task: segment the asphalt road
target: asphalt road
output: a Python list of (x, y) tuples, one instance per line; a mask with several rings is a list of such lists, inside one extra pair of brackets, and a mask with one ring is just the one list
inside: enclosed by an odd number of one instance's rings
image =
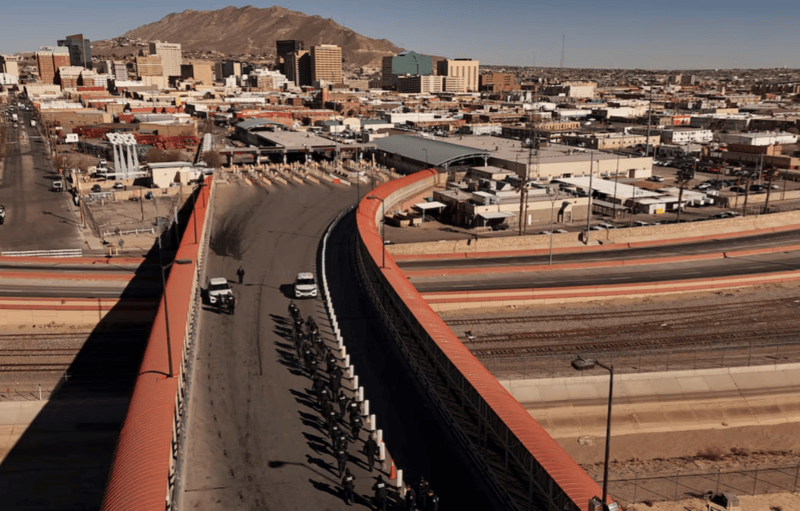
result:
[(790, 252), (735, 258), (717, 259), (705, 261), (692, 261), (681, 263), (658, 264), (622, 267), (592, 268), (538, 272), (524, 272), (504, 274), (480, 273), (469, 275), (433, 278), (412, 278), (411, 281), (421, 293), (537, 288), (551, 288), (621, 284), (649, 283), (666, 281), (790, 271), (797, 271), (800, 267), (800, 261), (797, 253)]
[(120, 298), (123, 294), (127, 297), (146, 298), (159, 296), (161, 288), (161, 282), (156, 282), (145, 284), (138, 284), (127, 289), (129, 282), (122, 282), (108, 286), (104, 281), (100, 284), (83, 283), (79, 286), (73, 285), (67, 285), (55, 286), (45, 283), (38, 285), (14, 285), (4, 284), (0, 285), (0, 297), (41, 298)]
[[(326, 430), (310, 394), (310, 381), (295, 363), (292, 342), (286, 339), (288, 295), (297, 272), (315, 271), (318, 242), (328, 223), (356, 198), (354, 189), (324, 185), (282, 187), (275, 192), (236, 184), (218, 187), (207, 277), (224, 276), (234, 283), (239, 265), (246, 271), (243, 285), (232, 284), (238, 303), (234, 316), (221, 315), (206, 305), (201, 320), (201, 331), (191, 399), (186, 466), (179, 506), (186, 510), (322, 510), (347, 508), (339, 495), (339, 478)], [(364, 472), (360, 443), (348, 449), (353, 459), (347, 466), (357, 474), (356, 494), (369, 495), (373, 483)], [(304, 316), (314, 315), (324, 337), (331, 339), (321, 300), (297, 301)]]
[(53, 172), (44, 141), (41, 137), (40, 127), (30, 127), (31, 111), (15, 109), (19, 117), (18, 129), (14, 130), (12, 125), (8, 126), (6, 138), (7, 152), (0, 178), (0, 204), (6, 207), (6, 222), (0, 226), (0, 251), (14, 251), (83, 248), (76, 221), (69, 207), (70, 194), (50, 191), (53, 180), (58, 178), (58, 174)]
[[(586, 263), (615, 260), (628, 260), (716, 253), (800, 244), (800, 233), (796, 231), (786, 231), (746, 237), (704, 241), (672, 245), (591, 252), (564, 253), (554, 253), (553, 264)], [(544, 255), (528, 256), (466, 258), (443, 260), (399, 261), (398, 265), (405, 270), (450, 269), (459, 268), (479, 268), (549, 264), (549, 253)]]

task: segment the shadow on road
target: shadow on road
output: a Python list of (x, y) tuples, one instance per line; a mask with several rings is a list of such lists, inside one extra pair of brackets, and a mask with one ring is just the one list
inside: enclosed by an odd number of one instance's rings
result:
[[(140, 266), (117, 303), (93, 329), (66, 372), (66, 377), (60, 379), (42, 408), (0, 465), (0, 493), (3, 497), (2, 510), (7, 511), (22, 511), (64, 509), (99, 509), (118, 436), (127, 410), (133, 383), (137, 374), (157, 305), (161, 286), (149, 267)], [(157, 262), (157, 252), (151, 250), (146, 257)], [(150, 293), (142, 294), (143, 285)]]

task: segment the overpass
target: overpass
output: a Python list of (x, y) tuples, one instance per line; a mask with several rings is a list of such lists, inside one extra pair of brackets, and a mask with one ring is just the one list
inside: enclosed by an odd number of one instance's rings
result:
[[(409, 355), (406, 359), (437, 412), (438, 420), (449, 432), (505, 509), (588, 510), (590, 498), (601, 494), (600, 488), (471, 354), (426, 303), (401, 272), (390, 254), (383, 263), (382, 243), (377, 229), (382, 199), (389, 207), (420, 193), (437, 179), (437, 171), (429, 170), (376, 187), (373, 198), (364, 199), (357, 210), (358, 242), (355, 254), (361, 278), (388, 329), (398, 337), (414, 342), (397, 343)], [(194, 264), (174, 266), (165, 290), (169, 298), (169, 319), (167, 324), (165, 303), (160, 303), (116, 450), (102, 509), (171, 509), (175, 493), (178, 447), (185, 439), (186, 388), (191, 348), (197, 334), (198, 276), (205, 259), (203, 245), (209, 233), (207, 220), (212, 189), (203, 188), (189, 222), (198, 221), (198, 237), (187, 229), (175, 259), (191, 259)]]

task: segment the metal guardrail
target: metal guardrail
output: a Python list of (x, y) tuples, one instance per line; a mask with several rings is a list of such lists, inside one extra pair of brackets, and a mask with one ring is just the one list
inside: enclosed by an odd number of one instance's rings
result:
[(102, 233), (102, 237), (108, 237), (115, 236), (128, 235), (135, 234), (135, 235), (147, 233), (151, 234), (155, 234), (155, 228), (151, 227), (152, 228), (146, 228), (129, 230), (121, 231), (106, 231)]
[(59, 249), (55, 250), (45, 250), (23, 251), (6, 251), (0, 252), (0, 256), (7, 257), (40, 257), (59, 258), (78, 257), (82, 257), (82, 249)]

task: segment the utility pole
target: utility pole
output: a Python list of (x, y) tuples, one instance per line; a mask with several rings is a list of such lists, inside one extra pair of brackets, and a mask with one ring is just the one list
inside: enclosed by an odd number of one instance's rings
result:
[(646, 142), (645, 157), (649, 156), (650, 142), (650, 131), (651, 127), (652, 107), (652, 99), (653, 85), (651, 80), (649, 95), (648, 118), (646, 136)]
[(591, 222), (592, 208), (592, 197), (593, 175), (593, 152), (590, 152), (590, 175), (588, 195), (588, 203), (587, 222), (587, 226), (585, 240), (585, 244), (588, 245), (589, 241), (590, 226)]
[(520, 196), (519, 219), (519, 224), (518, 235), (523, 236), (526, 230), (527, 218), (527, 185), (529, 177), (529, 170), (532, 163), (533, 155), (533, 140), (532, 131), (529, 124), (529, 128), (527, 131), (530, 143), (529, 148), (528, 160), (524, 170), (520, 185)]

